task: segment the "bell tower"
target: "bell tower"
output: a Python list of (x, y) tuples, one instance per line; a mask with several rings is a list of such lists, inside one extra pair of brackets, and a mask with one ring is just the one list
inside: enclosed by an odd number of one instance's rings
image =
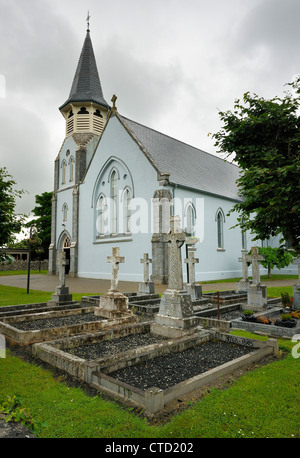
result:
[(66, 125), (66, 137), (72, 136), (77, 143), (82, 143), (81, 139), (90, 134), (94, 134), (100, 136), (106, 123), (109, 107), (108, 103), (104, 99), (91, 39), (90, 35), (89, 24), (88, 25), (87, 31), (68, 99), (59, 109), (65, 119)]

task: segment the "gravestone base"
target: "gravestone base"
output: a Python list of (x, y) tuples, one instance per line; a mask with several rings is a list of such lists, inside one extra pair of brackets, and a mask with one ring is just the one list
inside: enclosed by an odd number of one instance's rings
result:
[(198, 325), (198, 318), (193, 313), (191, 297), (186, 291), (173, 290), (167, 289), (163, 295), (161, 301), (159, 312), (155, 317), (155, 322), (151, 324), (150, 331), (154, 334), (158, 334), (167, 337), (180, 337), (192, 334), (202, 329)]
[(241, 279), (238, 283), (238, 289), (237, 287), (238, 292), (247, 292), (250, 285), (251, 285), (251, 281), (249, 280), (245, 280)]
[(202, 285), (196, 284), (194, 283), (190, 284), (188, 283), (184, 285), (184, 286), (188, 294), (190, 294), (191, 298), (194, 299), (198, 299), (202, 298)]
[(148, 282), (140, 282), (139, 284), (139, 288), (138, 292), (142, 294), (154, 294), (155, 292), (154, 282), (150, 281), (146, 281)]
[(257, 284), (255, 285), (251, 284), (248, 289), (247, 294), (247, 303), (246, 308), (250, 309), (254, 311), (262, 311), (266, 309), (267, 305), (267, 287), (264, 285)]
[(300, 308), (300, 285), (293, 285), (293, 293), (294, 307), (296, 308)]
[(51, 306), (56, 305), (58, 305), (62, 303), (66, 303), (71, 302), (73, 301), (72, 296), (73, 295), (69, 293), (69, 288), (64, 286), (60, 287), (56, 287), (55, 289), (55, 293), (52, 295), (52, 299), (53, 300), (47, 301), (47, 305)]
[(128, 297), (119, 292), (110, 291), (105, 295), (100, 297), (99, 302), (99, 307), (95, 307), (95, 311), (94, 312), (96, 316), (100, 316), (106, 318), (112, 319), (132, 316), (133, 320), (138, 318), (134, 316), (132, 312), (128, 306)]

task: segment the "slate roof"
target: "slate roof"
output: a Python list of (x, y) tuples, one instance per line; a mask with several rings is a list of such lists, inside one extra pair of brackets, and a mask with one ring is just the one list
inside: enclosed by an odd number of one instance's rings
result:
[(170, 174), (170, 183), (235, 200), (241, 200), (237, 191), (236, 181), (239, 177), (239, 168), (235, 165), (218, 157), (191, 146), (131, 120), (119, 115), (120, 119), (158, 172)]
[(104, 99), (96, 62), (89, 30), (87, 32), (77, 67), (68, 100), (60, 107), (60, 110), (68, 104), (72, 102), (94, 102), (106, 107), (109, 106)]

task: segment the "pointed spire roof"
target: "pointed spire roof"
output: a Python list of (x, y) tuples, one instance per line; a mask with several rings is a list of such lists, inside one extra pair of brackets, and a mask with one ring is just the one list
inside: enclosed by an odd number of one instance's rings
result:
[(70, 103), (75, 102), (94, 102), (103, 106), (109, 107), (103, 96), (101, 84), (98, 72), (89, 29), (88, 28), (75, 74), (69, 97), (65, 103), (59, 108), (60, 110)]

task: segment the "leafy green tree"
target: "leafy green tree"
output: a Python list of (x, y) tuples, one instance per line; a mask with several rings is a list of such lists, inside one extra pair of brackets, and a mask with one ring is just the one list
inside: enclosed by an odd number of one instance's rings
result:
[(232, 208), (231, 212), (235, 211), (239, 213), (238, 224), (242, 230), (250, 230), (255, 236), (254, 240), (263, 240), (281, 234), (286, 242), (285, 248), (291, 247), (300, 255), (300, 122), (298, 112), (300, 101), (300, 78), (288, 85), (293, 87), (292, 92), (285, 91), (283, 98), (275, 97), (269, 100), (248, 93), (244, 94), (243, 103), (239, 100), (235, 100), (234, 111), (218, 112), (223, 124), (222, 130), (213, 135), (220, 152), (229, 154), (238, 165), (242, 172), (237, 182), (241, 201)]
[(46, 258), (48, 257), (48, 251), (51, 240), (51, 222), (52, 200), (53, 192), (45, 192), (40, 195), (35, 195), (35, 201), (36, 205), (32, 211), (33, 214), (36, 218), (26, 224), (27, 228), (34, 224), (36, 230), (34, 235), (35, 245), (32, 245), (34, 256), (42, 256)]
[(4, 248), (15, 239), (15, 234), (20, 232), (24, 219), (24, 215), (18, 215), (15, 213), (16, 201), (17, 198), (21, 197), (24, 191), (16, 190), (14, 187), (16, 183), (11, 175), (9, 175), (7, 169), (4, 167), (0, 169), (0, 262), (8, 259), (3, 249)]
[(265, 259), (264, 261), (260, 261), (260, 263), (263, 267), (268, 269), (268, 277), (270, 278), (271, 274), (271, 270), (275, 267), (279, 269), (286, 267), (292, 263), (294, 258), (292, 254), (288, 251), (284, 250), (283, 248), (263, 247), (259, 247), (258, 250), (260, 255), (263, 255)]

